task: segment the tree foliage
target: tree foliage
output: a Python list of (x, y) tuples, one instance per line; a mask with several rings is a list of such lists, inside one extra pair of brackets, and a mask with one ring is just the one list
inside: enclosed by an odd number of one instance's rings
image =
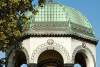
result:
[(31, 2), (33, 1), (29, 0), (0, 0), (0, 49), (1, 51), (2, 47), (7, 47), (8, 48), (13, 44), (11, 43), (17, 39), (17, 38), (21, 36), (21, 32), (20, 32), (18, 27), (17, 26), (17, 22), (16, 24), (17, 20), (16, 12), (21, 11), (19, 12), (23, 12), (27, 10), (27, 9), (31, 9), (32, 7)]
[(45, 0), (40, 0), (38, 1), (39, 5), (40, 6), (41, 6), (47, 1)]

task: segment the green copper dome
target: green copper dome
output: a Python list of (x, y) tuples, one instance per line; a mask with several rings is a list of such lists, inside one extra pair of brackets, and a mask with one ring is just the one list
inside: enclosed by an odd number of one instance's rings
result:
[[(27, 23), (26, 21), (27, 25), (25, 27), (23, 23), (22, 28), (22, 30), (21, 28), (23, 35), (36, 35), (34, 34), (39, 35), (74, 35), (85, 38), (92, 39), (90, 38), (95, 38), (94, 33), (92, 29), (92, 26), (91, 25), (85, 16), (83, 15), (77, 10), (73, 8), (59, 4), (53, 2), (49, 2), (45, 4), (44, 4), (41, 6), (36, 6), (33, 11), (26, 11), (24, 14), (25, 17), (28, 18)], [(21, 22), (25, 22), (23, 21), (21, 20)]]

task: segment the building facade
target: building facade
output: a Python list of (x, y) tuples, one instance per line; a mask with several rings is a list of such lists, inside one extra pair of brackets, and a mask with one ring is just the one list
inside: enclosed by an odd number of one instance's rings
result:
[(96, 47), (97, 41), (93, 30), (91, 25), (85, 16), (81, 14), (78, 10), (75, 9), (58, 3), (52, 0), (43, 0), (45, 1), (39, 0), (39, 5), (34, 7), (34, 8), (32, 11), (28, 10), (22, 14), (27, 18), (27, 22), (24, 22), (24, 20), (20, 18), (19, 17), (18, 24), (19, 28), (22, 33), (22, 37), (17, 41), (14, 43), (17, 45), (12, 46), (10, 51), (8, 53), (8, 60), (7, 67), (19, 67), (23, 64), (27, 64), (28, 67), (74, 67), (75, 64), (80, 64), (81, 66), (82, 67), (96, 67)]

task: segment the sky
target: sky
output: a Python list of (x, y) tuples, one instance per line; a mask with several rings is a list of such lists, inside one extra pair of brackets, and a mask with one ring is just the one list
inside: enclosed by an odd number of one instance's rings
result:
[[(96, 36), (98, 40), (100, 40), (100, 4), (100, 0), (55, 0), (58, 1), (60, 3), (66, 5), (64, 6), (69, 6), (74, 8), (78, 10), (84, 15), (86, 16), (92, 25)], [(99, 53), (100, 49), (100, 41), (99, 41), (97, 45), (96, 50), (96, 67), (100, 67), (100, 51)], [(2, 55), (0, 51), (0, 58), (4, 56), (3, 53)]]

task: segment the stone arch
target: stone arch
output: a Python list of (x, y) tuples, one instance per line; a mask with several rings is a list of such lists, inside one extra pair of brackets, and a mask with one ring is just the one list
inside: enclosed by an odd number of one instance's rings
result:
[(39, 55), (37, 67), (45, 67), (49, 66), (56, 67), (64, 67), (64, 61), (62, 60), (64, 60), (59, 52), (58, 52), (54, 50), (47, 50), (45, 51)]
[(27, 48), (21, 47), (21, 49), (25, 54), (27, 62), (28, 65), (29, 62), (29, 55), (26, 49)]
[[(77, 47), (76, 47), (72, 54), (72, 61), (74, 65), (75, 61), (75, 57), (78, 52), (82, 53), (86, 56), (84, 57), (87, 57), (86, 61), (87, 65), (86, 63), (87, 66), (85, 67), (95, 67), (96, 66), (96, 62), (94, 56), (91, 51), (88, 47), (79, 46)], [(87, 56), (87, 54), (88, 54), (88, 55)]]
[(54, 43), (51, 45), (47, 43), (40, 45), (33, 51), (31, 59), (32, 61), (32, 63), (36, 63), (37, 65), (38, 61), (37, 62), (39, 55), (43, 52), (47, 50), (54, 50), (60, 53), (62, 56), (64, 60), (64, 63), (67, 63), (70, 59), (69, 54), (65, 48), (61, 45), (57, 43)]
[(29, 55), (27, 51), (24, 47), (21, 46), (21, 48), (13, 48), (10, 50), (7, 63), (7, 67), (14, 67), (14, 62), (15, 64), (14, 59), (15, 52), (18, 51), (16, 50), (23, 52), (25, 54), (26, 60), (27, 65), (29, 62), (28, 58), (29, 60)]

